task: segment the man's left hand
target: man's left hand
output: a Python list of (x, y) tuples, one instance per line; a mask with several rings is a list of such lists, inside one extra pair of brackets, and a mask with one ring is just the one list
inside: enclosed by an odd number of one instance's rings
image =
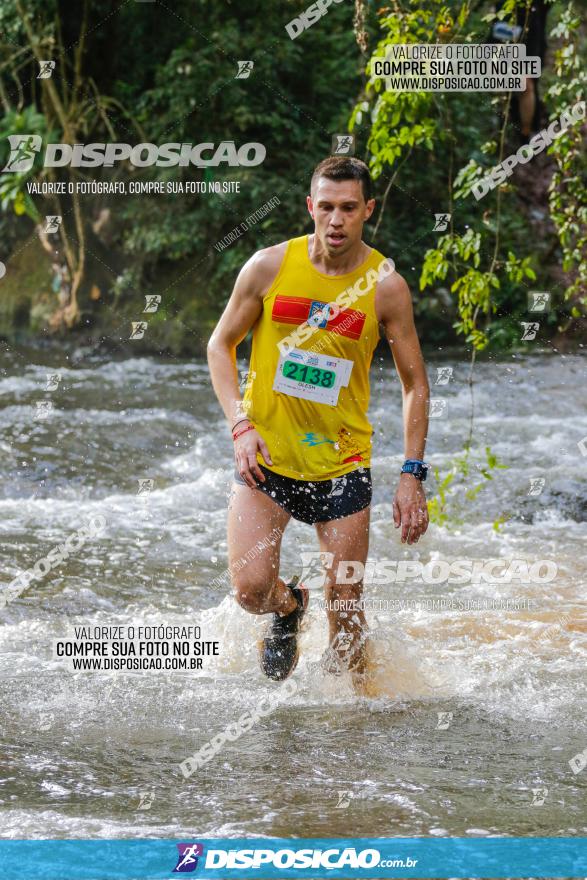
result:
[(401, 474), (398, 487), (393, 502), (393, 515), (395, 527), (401, 527), (401, 539), (402, 543), (414, 544), (427, 531), (429, 520), (426, 498), (421, 481), (412, 475), (412, 474)]

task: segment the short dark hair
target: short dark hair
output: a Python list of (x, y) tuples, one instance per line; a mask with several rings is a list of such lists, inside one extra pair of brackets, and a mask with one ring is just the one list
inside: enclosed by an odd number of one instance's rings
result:
[(372, 179), (367, 165), (361, 160), (354, 157), (330, 156), (319, 163), (314, 170), (311, 181), (311, 187), (321, 177), (337, 181), (354, 179), (360, 181), (364, 198), (366, 202), (372, 198)]

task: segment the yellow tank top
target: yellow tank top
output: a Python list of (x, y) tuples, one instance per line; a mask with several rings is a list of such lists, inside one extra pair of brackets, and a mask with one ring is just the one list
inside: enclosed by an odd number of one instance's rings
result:
[[(363, 264), (349, 274), (331, 276), (318, 271), (311, 263), (308, 252), (308, 235), (289, 240), (279, 273), (263, 300), (263, 311), (253, 329), (252, 349), (244, 401), (245, 411), (267, 444), (273, 463), (269, 469), (284, 476), (305, 480), (331, 479), (370, 465), (372, 428), (367, 417), (370, 393), (369, 374), (373, 353), (379, 340), (379, 329), (375, 309), (376, 284), (393, 271), (393, 262), (373, 249)], [(258, 463), (268, 466), (259, 452)]]

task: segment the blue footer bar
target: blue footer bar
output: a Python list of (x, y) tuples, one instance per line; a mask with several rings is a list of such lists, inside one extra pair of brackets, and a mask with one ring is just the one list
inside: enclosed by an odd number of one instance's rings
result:
[(442, 838), (280, 839), (269, 838), (153, 840), (0, 840), (1, 880), (153, 880), (189, 875), (194, 878), (259, 880), (266, 878), (392, 878), (587, 878), (587, 837), (576, 838), (488, 838), (478, 839)]

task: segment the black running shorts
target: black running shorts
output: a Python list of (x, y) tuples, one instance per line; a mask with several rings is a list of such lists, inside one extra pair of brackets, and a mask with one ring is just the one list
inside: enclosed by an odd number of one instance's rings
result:
[[(310, 524), (335, 520), (355, 513), (369, 506), (372, 496), (372, 485), (370, 469), (362, 467), (342, 476), (331, 479), (316, 481), (297, 480), (277, 474), (259, 464), (260, 469), (266, 478), (265, 483), (257, 483), (257, 488), (269, 496), (295, 519)], [(236, 469), (233, 476), (237, 483), (247, 485)]]

